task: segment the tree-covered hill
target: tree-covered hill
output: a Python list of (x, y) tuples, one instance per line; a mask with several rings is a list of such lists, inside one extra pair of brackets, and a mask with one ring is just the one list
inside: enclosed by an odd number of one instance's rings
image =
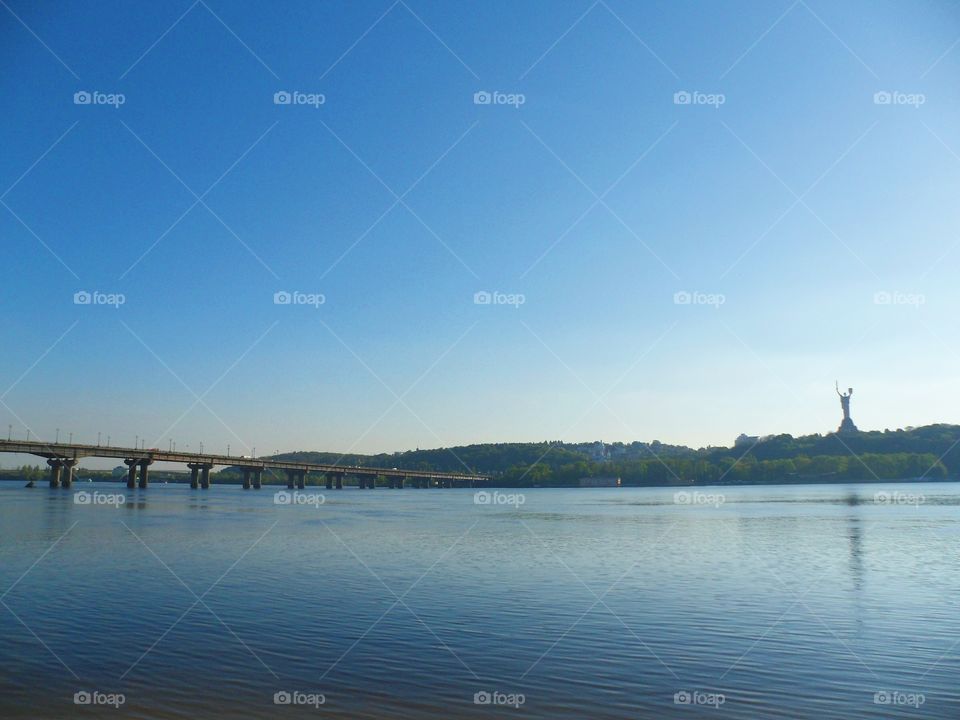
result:
[(960, 426), (940, 424), (902, 430), (802, 436), (777, 435), (729, 448), (692, 448), (656, 443), (586, 443), (572, 444), (559, 442), (482, 444), (374, 455), (303, 452), (281, 454), (279, 458), (370, 467), (483, 473), (494, 476), (500, 484), (511, 486), (576, 485), (581, 477), (604, 475), (620, 476), (624, 485), (743, 484), (786, 482), (833, 482), (914, 479), (938, 480), (960, 478)]

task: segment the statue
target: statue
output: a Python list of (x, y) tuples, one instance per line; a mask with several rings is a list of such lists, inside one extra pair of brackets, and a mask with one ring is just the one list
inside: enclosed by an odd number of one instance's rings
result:
[(843, 418), (840, 426), (837, 432), (840, 433), (859, 432), (857, 428), (850, 417), (850, 399), (853, 393), (853, 389), (849, 388), (846, 394), (840, 392), (838, 382), (835, 382), (836, 391), (840, 399), (843, 414)]

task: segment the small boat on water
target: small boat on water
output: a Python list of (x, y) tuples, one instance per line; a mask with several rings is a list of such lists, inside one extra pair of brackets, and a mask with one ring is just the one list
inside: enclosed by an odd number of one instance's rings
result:
[(35, 481), (31, 480), (26, 483), (24, 487), (27, 488), (31, 488), (35, 487)]

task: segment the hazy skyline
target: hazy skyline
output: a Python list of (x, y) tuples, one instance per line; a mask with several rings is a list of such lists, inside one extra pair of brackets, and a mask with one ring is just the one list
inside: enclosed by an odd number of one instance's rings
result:
[[(761, 2), (716, 6), (618, 1), (465, 5), (419, 0), (265, 6), (188, 0), (159, 7), (6, 4), (0, 11), (3, 58), (0, 181), (5, 352), (0, 357), (0, 423), (48, 439), (73, 432), (76, 441), (131, 445), (137, 435), (150, 446), (266, 453), (299, 449), (376, 452), (488, 442), (657, 440), (694, 446), (730, 445), (737, 434), (830, 432), (841, 419), (833, 381), (855, 388), (851, 413), (861, 431), (958, 421), (960, 343), (953, 332), (960, 186), (960, 11), (955, 3)], [(122, 306), (75, 304), (75, 292), (123, 294)], [(276, 304), (277, 292), (323, 295), (323, 304)], [(476, 304), (476, 292), (520, 295), (523, 304)]]

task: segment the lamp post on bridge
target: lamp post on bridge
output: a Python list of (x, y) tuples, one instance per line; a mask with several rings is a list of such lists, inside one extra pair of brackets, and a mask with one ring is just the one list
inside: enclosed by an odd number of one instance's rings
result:
[(101, 443), (101, 432), (98, 431), (97, 442), (97, 446), (99, 447)]
[(72, 444), (73, 433), (71, 431), (69, 434), (69, 444)]
[(58, 444), (59, 440), (59, 435), (60, 429), (58, 428), (56, 428), (55, 433), (55, 444)]

